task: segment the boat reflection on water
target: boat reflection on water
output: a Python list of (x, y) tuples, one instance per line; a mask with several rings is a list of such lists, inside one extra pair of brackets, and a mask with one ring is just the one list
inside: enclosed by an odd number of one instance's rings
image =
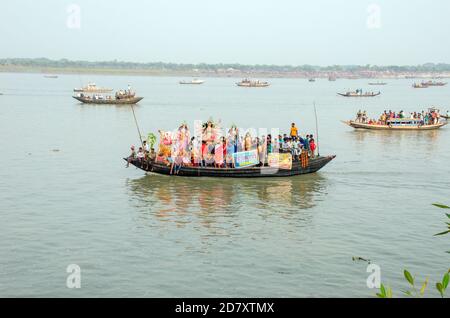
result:
[(434, 152), (439, 145), (439, 136), (444, 132), (439, 130), (415, 131), (395, 131), (397, 132), (379, 130), (381, 131), (360, 130), (356, 129), (352, 131), (349, 131), (347, 136), (358, 143), (358, 148), (363, 149), (366, 147), (373, 147), (375, 144), (383, 148), (383, 150), (390, 150), (394, 151), (403, 146), (409, 147), (413, 146), (419, 149), (425, 149)]
[(155, 222), (174, 222), (181, 227), (189, 223), (198, 224), (205, 227), (220, 229), (239, 226), (243, 218), (280, 218), (308, 224), (312, 216), (307, 210), (315, 206), (326, 194), (327, 179), (318, 173), (297, 177), (287, 178), (241, 179), (226, 178), (222, 179), (214, 178), (199, 178), (195, 179), (154, 175), (150, 175), (137, 179), (128, 179), (127, 183), (133, 203), (138, 210), (138, 217), (146, 226), (153, 226)]

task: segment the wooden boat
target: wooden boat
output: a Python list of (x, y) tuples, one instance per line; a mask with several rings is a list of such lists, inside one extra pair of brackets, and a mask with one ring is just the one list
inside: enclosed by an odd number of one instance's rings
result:
[(108, 93), (112, 91), (112, 89), (108, 88), (97, 87), (95, 83), (90, 83), (86, 86), (81, 88), (76, 88), (72, 91), (76, 92), (93, 93)]
[(423, 82), (420, 84), (426, 86), (428, 87), (429, 86), (444, 86), (448, 83), (444, 82), (439, 82), (433, 81), (429, 80), (431, 81)]
[(367, 93), (361, 94), (354, 92), (349, 92), (345, 93), (338, 93), (338, 95), (345, 97), (373, 97), (377, 96), (381, 94), (381, 92), (376, 93), (370, 92), (372, 93)]
[(258, 80), (252, 81), (248, 79), (245, 79), (240, 82), (236, 83), (237, 86), (244, 87), (268, 87), (270, 84), (267, 82), (263, 82)]
[(190, 81), (180, 81), (179, 84), (195, 85), (199, 85), (204, 83), (206, 81), (202, 80), (194, 79)]
[(438, 129), (448, 124), (446, 121), (431, 125), (423, 125), (423, 120), (414, 119), (410, 119), (404, 118), (402, 119), (396, 119), (388, 120), (386, 125), (376, 124), (372, 124), (356, 122), (351, 120), (349, 121), (342, 121), (346, 124), (354, 128), (360, 129), (383, 130), (409, 130), (409, 131), (413, 130), (417, 131)]
[(129, 104), (135, 104), (142, 100), (143, 98), (144, 97), (139, 97), (131, 96), (133, 97), (113, 98), (109, 98), (99, 99), (93, 98), (89, 96), (73, 96), (73, 98), (83, 103), (88, 104), (112, 105)]
[[(279, 169), (272, 167), (265, 166), (263, 167), (231, 168), (198, 167), (188, 166), (181, 167), (179, 173), (173, 176), (198, 177), (221, 177), (244, 178), (267, 177), (288, 177), (316, 172), (322, 168), (337, 156), (322, 156), (310, 159), (308, 165), (304, 169), (299, 161), (294, 161), (292, 164), (292, 169)], [(149, 172), (166, 175), (170, 175), (170, 166), (162, 163), (151, 163), (147, 166), (142, 164), (137, 159), (131, 162), (134, 166), (144, 171)], [(127, 157), (123, 159), (127, 162)]]
[(429, 86), (429, 85), (421, 83), (419, 84), (415, 83), (411, 86), (414, 88), (428, 88)]
[(315, 82), (316, 80), (313, 78), (311, 78), (307, 81), (311, 82)]
[(367, 84), (369, 85), (376, 86), (383, 85), (387, 85), (387, 83), (385, 82), (371, 82)]
[(450, 116), (446, 115), (440, 115), (441, 117), (447, 120), (450, 118)]

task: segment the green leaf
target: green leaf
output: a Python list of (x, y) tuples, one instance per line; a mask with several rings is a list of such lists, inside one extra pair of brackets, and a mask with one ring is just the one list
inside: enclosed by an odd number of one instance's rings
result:
[(379, 293), (377, 293), (376, 296), (380, 298), (386, 298), (386, 297)]
[(436, 283), (436, 288), (439, 292), (442, 298), (444, 296), (443, 289), (443, 287), (441, 283)]
[(392, 289), (389, 287), (388, 286), (386, 297), (388, 298), (392, 298)]
[(383, 284), (381, 284), (380, 287), (380, 291), (381, 295), (385, 298), (386, 296), (386, 292), (385, 288)]
[(445, 209), (450, 209), (450, 207), (446, 205), (440, 204), (435, 203), (434, 205), (433, 203), (434, 206)]
[(411, 292), (412, 291), (402, 291), (404, 294), (410, 297), (412, 297), (413, 296)]
[(444, 291), (447, 287), (449, 283), (449, 273), (447, 272), (444, 276), (442, 282), (443, 289)]
[(423, 284), (420, 290), (420, 294), (423, 296), (425, 292), (426, 288), (428, 284), (428, 279), (427, 277)]
[(446, 214), (448, 218), (450, 218), (450, 214)]
[(434, 236), (444, 235), (450, 233), (450, 230), (445, 231), (440, 233), (435, 234)]
[(413, 286), (414, 286), (414, 280), (411, 274), (406, 270), (404, 270), (404, 275), (407, 281)]

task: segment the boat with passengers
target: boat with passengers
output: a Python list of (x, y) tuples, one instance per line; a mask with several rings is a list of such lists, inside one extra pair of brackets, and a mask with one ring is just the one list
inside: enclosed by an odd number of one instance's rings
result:
[(144, 98), (142, 97), (137, 97), (134, 91), (132, 91), (129, 85), (127, 90), (120, 90), (116, 92), (114, 96), (110, 95), (105, 95), (96, 93), (89, 95), (82, 93), (76, 94), (73, 98), (85, 104), (109, 105), (136, 104)]
[(372, 92), (365, 92), (363, 93), (362, 89), (358, 89), (355, 91), (349, 91), (345, 93), (336, 93), (339, 95), (345, 97), (373, 97), (377, 96), (381, 94), (381, 92), (376, 92), (378, 93)]
[(88, 85), (81, 88), (74, 88), (74, 90), (73, 91), (77, 93), (107, 93), (112, 92), (113, 89), (101, 87), (99, 87), (94, 83), (88, 83)]
[(344, 121), (344, 123), (354, 128), (378, 130), (433, 130), (438, 129), (444, 126), (448, 123), (444, 116), (440, 115), (439, 110), (433, 107), (426, 112), (417, 112), (411, 113), (411, 116), (405, 116), (403, 111), (396, 113), (391, 111), (383, 113), (378, 120), (368, 118), (365, 111), (364, 112), (358, 111), (357, 115), (355, 120)]
[(266, 81), (254, 80), (246, 79), (244, 79), (240, 82), (236, 83), (237, 86), (242, 87), (267, 87), (271, 84), (270, 83)]
[(404, 118), (401, 119), (397, 118), (395, 119), (390, 119), (385, 123), (362, 123), (350, 120), (351, 121), (343, 121), (348, 125), (354, 128), (360, 129), (383, 130), (431, 130), (438, 129), (446, 125), (447, 125), (447, 121), (441, 121), (436, 124), (432, 124), (424, 125), (423, 120)]
[(334, 159), (334, 155), (324, 156), (320, 155), (312, 134), (303, 138), (297, 134), (297, 128), (292, 123), (291, 133), (298, 137), (284, 137), (280, 136), (273, 138), (270, 134), (262, 136), (253, 135), (248, 129), (241, 134), (241, 130), (234, 126), (229, 129), (221, 130), (219, 122), (209, 121), (195, 128), (192, 135), (184, 122), (176, 131), (159, 131), (159, 145), (155, 152), (154, 146), (157, 140), (156, 135), (150, 133), (147, 140), (141, 140), (141, 146), (138, 151), (131, 145), (131, 155), (123, 159), (127, 162), (127, 167), (131, 165), (146, 172), (166, 175), (192, 177), (212, 177), (245, 178), (268, 177), (290, 177), (317, 172)]

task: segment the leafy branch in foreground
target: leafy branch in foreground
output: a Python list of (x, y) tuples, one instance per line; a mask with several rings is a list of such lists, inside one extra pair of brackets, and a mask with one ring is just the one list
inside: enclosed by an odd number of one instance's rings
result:
[[(425, 293), (426, 289), (428, 285), (428, 279), (427, 277), (423, 283), (418, 291), (415, 284), (415, 280), (411, 273), (405, 269), (404, 272), (404, 277), (411, 287), (411, 289), (402, 292), (409, 297), (423, 297)], [(442, 298), (444, 298), (445, 292), (448, 286), (450, 278), (450, 268), (447, 273), (445, 273), (441, 281), (436, 283), (436, 288)], [(385, 287), (382, 283), (380, 286), (380, 292), (375, 295), (380, 298), (392, 298), (392, 291), (390, 287)], [(435, 234), (437, 236), (444, 235), (450, 233), (450, 222), (446, 222), (448, 230)], [(433, 205), (439, 208), (446, 209), (450, 209), (450, 207), (446, 205), (434, 203)], [(446, 215), (450, 220), (450, 214), (446, 213)], [(448, 250), (447, 253), (450, 253)]]

